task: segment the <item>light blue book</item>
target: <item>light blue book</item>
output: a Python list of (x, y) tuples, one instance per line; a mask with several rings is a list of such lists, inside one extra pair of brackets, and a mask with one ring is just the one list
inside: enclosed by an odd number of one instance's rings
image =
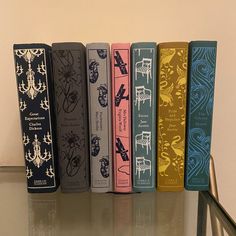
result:
[(209, 189), (209, 167), (211, 144), (212, 122), (215, 76), (216, 60), (217, 42), (213, 41), (192, 41), (189, 46), (189, 72), (188, 103), (188, 110), (187, 133), (186, 160), (185, 187), (188, 190), (196, 190), (201, 191)]

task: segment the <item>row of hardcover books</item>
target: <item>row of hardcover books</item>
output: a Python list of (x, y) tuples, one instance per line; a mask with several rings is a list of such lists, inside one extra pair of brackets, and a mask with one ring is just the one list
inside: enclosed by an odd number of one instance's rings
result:
[(161, 191), (178, 191), (184, 188), (191, 190), (207, 190), (209, 186), (209, 167), (216, 58), (216, 41), (194, 41), (189, 43), (184, 42), (162, 43), (158, 45), (152, 42), (125, 44), (112, 44), (110, 49), (110, 45), (106, 43), (95, 43), (87, 44), (86, 48), (80, 43), (56, 43), (51, 46), (43, 44), (14, 44), (15, 68), (17, 83), (22, 130), (28, 192), (51, 192), (56, 190), (60, 183), (62, 192), (74, 192), (87, 191), (91, 187), (92, 192), (131, 192), (154, 191), (156, 188)]

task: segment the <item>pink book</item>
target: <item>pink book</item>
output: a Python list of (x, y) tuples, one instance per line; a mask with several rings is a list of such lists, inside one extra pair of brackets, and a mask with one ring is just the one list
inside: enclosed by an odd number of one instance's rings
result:
[(131, 169), (131, 113), (130, 90), (131, 92), (130, 83), (130, 44), (112, 44), (111, 48), (112, 58), (112, 103), (113, 125), (113, 146), (114, 168), (114, 192), (132, 192)]

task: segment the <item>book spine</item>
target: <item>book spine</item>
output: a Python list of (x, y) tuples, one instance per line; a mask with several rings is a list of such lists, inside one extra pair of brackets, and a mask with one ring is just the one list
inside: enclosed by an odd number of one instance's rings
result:
[(56, 158), (57, 154), (56, 143), (56, 136), (54, 132), (54, 117), (52, 93), (51, 55), (51, 48), (44, 44), (15, 44), (13, 48), (14, 52), (16, 78), (17, 84), (22, 133), (22, 137), (25, 161), (28, 192), (52, 192), (56, 190), (59, 184), (59, 181), (57, 175), (57, 162)]
[(156, 43), (134, 43), (132, 46), (132, 98), (132, 125), (133, 159), (133, 191), (154, 191), (156, 184), (156, 118)]
[(186, 161), (185, 188), (189, 190), (196, 190), (201, 191), (209, 189), (209, 167), (211, 143), (212, 121), (213, 108), (215, 75), (217, 43), (213, 41), (194, 41), (190, 43), (189, 52), (190, 50), (189, 59), (190, 64), (189, 69), (188, 105), (188, 113), (187, 136)]
[(158, 110), (158, 156), (158, 176), (157, 180), (158, 184), (158, 190), (163, 191), (178, 191), (183, 190), (184, 184), (184, 171), (185, 149), (186, 107), (187, 72), (188, 56), (188, 43), (181, 42), (177, 43), (163, 43), (159, 45), (159, 76)]
[(79, 192), (89, 190), (89, 160), (88, 137), (87, 97), (86, 68), (85, 47), (80, 43), (56, 43), (52, 45), (53, 61), (54, 81), (56, 108), (57, 128), (58, 142), (60, 169), (61, 189), (64, 192)]
[(112, 191), (112, 149), (111, 104), (111, 86), (110, 63), (110, 49), (109, 44), (103, 43), (93, 43), (86, 46), (87, 54), (87, 73), (88, 95), (89, 114), (90, 134), (90, 156), (91, 178), (91, 192), (105, 192)]
[(131, 177), (131, 113), (130, 90), (131, 92), (130, 83), (130, 44), (112, 44), (111, 50), (112, 58), (112, 104), (113, 126), (113, 155), (114, 159), (113, 163), (114, 169), (114, 192), (131, 192), (132, 188)]

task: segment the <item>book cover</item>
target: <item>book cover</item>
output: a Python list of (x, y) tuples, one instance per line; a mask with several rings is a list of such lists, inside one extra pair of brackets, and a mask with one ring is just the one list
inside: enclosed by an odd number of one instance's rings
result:
[(57, 131), (59, 156), (61, 187), (62, 192), (79, 192), (89, 190), (89, 162), (88, 131), (87, 98), (86, 66), (85, 48), (83, 44), (79, 43), (54, 43), (52, 46), (53, 62), (54, 81), (55, 95), (56, 111)]
[(90, 142), (90, 158), (91, 180), (91, 192), (105, 192), (112, 191), (112, 138), (111, 115), (111, 85), (110, 62), (110, 46), (106, 43), (92, 43), (86, 45), (87, 69), (88, 99), (89, 112)]
[(156, 43), (148, 42), (146, 43), (136, 43), (132, 44), (132, 110), (132, 142), (133, 146), (132, 153), (133, 158), (132, 162), (133, 166), (133, 191), (154, 191), (156, 186), (156, 114)]
[(186, 111), (186, 100), (187, 78), (188, 50), (188, 43), (182, 42), (177, 42), (173, 43), (163, 43), (159, 44), (159, 64), (158, 79), (159, 77), (158, 86), (158, 109), (157, 113), (158, 117), (158, 131), (158, 169), (157, 186), (159, 191), (178, 191), (183, 190), (184, 184), (184, 172), (185, 150)]
[(21, 123), (22, 137), (25, 161), (28, 192), (52, 192), (56, 190), (59, 184), (59, 180), (57, 176), (57, 160), (56, 135), (54, 132), (54, 115), (52, 91), (51, 55), (51, 47), (45, 44), (17, 44), (13, 45), (15, 64), (15, 69), (18, 93), (20, 115)]
[(111, 48), (112, 66), (112, 105), (113, 127), (113, 145), (114, 187), (115, 192), (132, 192), (131, 171), (131, 108), (130, 93), (131, 89), (130, 72), (130, 44), (121, 44), (112, 44)]
[(201, 191), (209, 189), (209, 167), (211, 143), (212, 123), (214, 92), (215, 76), (216, 60), (217, 42), (213, 41), (192, 41), (189, 46), (189, 71), (188, 102), (188, 111), (187, 134), (186, 161), (185, 188), (189, 190), (197, 190)]

